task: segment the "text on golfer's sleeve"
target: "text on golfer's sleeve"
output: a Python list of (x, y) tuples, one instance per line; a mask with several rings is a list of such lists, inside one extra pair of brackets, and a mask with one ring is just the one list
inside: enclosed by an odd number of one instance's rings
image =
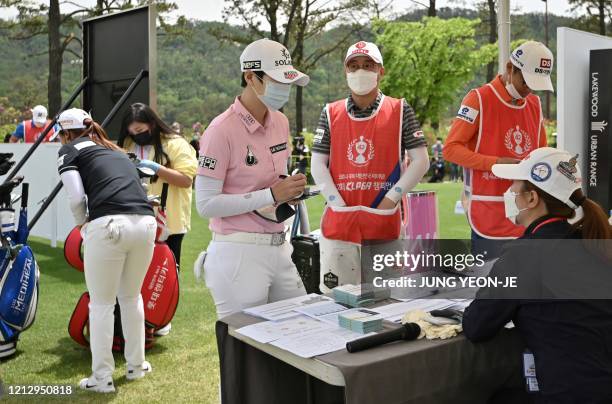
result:
[(478, 116), (479, 112), (478, 110), (473, 108), (466, 105), (461, 105), (457, 114), (457, 118), (461, 119), (471, 124), (473, 124)]

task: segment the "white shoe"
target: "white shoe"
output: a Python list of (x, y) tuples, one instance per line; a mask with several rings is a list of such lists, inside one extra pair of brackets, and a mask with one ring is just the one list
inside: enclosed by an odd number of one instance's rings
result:
[(156, 336), (164, 336), (168, 335), (171, 329), (171, 323), (168, 323), (167, 325), (155, 331), (154, 334)]
[(140, 367), (135, 367), (128, 364), (127, 367), (126, 378), (129, 380), (136, 380), (144, 377), (146, 373), (150, 373), (152, 370), (152, 366), (148, 361), (144, 361)]
[(115, 392), (115, 390), (112, 378), (110, 377), (102, 381), (97, 380), (93, 375), (88, 378), (82, 379), (79, 383), (79, 387), (84, 390), (97, 392), (100, 393), (110, 393)]

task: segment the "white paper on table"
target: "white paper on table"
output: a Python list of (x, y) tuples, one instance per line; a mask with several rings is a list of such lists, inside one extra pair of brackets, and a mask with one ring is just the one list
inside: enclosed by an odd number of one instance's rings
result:
[(421, 310), (428, 312), (435, 310), (446, 309), (458, 303), (456, 301), (448, 299), (416, 299), (411, 301), (395, 303), (384, 306), (377, 307), (368, 309), (382, 315), (385, 320), (395, 322), (399, 322), (406, 313), (413, 310)]
[(332, 327), (329, 324), (321, 322), (306, 316), (300, 315), (275, 322), (271, 321), (266, 321), (246, 326), (236, 330), (240, 334), (253, 339), (261, 343), (268, 343), (285, 337), (298, 336), (306, 333), (323, 331)]
[(332, 301), (334, 300), (326, 296), (314, 294), (308, 294), (310, 295), (301, 296), (258, 306), (245, 309), (244, 312), (251, 315), (273, 321), (276, 321), (296, 316), (298, 313), (294, 311), (297, 308), (324, 301)]
[(305, 334), (298, 337), (286, 337), (272, 342), (270, 344), (304, 358), (309, 358), (344, 349), (346, 348), (346, 343), (350, 341), (374, 334), (375, 333), (362, 334), (338, 327), (323, 331)]
[(338, 315), (345, 312), (349, 311), (350, 309), (333, 301), (323, 302), (313, 304), (295, 309), (296, 312), (300, 313), (312, 318), (335, 325), (339, 325), (338, 319)]

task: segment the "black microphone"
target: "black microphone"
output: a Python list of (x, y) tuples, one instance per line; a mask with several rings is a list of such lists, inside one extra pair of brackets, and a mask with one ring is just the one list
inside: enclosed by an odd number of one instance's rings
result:
[(348, 352), (353, 353), (391, 342), (402, 340), (414, 340), (420, 335), (421, 329), (419, 325), (415, 323), (406, 323), (400, 327), (392, 330), (379, 333), (375, 335), (369, 336), (348, 342), (347, 341), (346, 348)]

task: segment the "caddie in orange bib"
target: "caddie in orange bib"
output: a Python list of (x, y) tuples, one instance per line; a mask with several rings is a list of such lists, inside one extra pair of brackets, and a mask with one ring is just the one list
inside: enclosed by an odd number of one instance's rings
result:
[[(423, 133), (412, 109), (405, 100), (389, 97), (380, 92), (378, 86), (384, 72), (382, 55), (375, 44), (361, 41), (350, 47), (345, 58), (345, 70), (351, 94), (348, 98), (328, 104), (323, 110), (314, 140), (311, 172), (315, 181), (321, 188), (327, 203), (322, 219), (320, 244), (321, 262), (321, 291), (326, 292), (338, 285), (361, 283), (361, 243), (365, 240), (397, 240), (402, 234), (402, 220), (399, 203), (406, 193), (416, 185), (428, 169), (427, 147)], [(406, 168), (405, 153), (411, 162)]]
[[(466, 212), (472, 231), (472, 239), (510, 239), (518, 237), (522, 234), (522, 230), (507, 219), (504, 212), (503, 193), (511, 185), (509, 181), (498, 178), (490, 171), (494, 163), (517, 163), (535, 149), (546, 146), (546, 134), (543, 124), (543, 115), (539, 97), (530, 92), (539, 90), (554, 91), (550, 77), (553, 64), (553, 54), (540, 42), (528, 41), (513, 51), (507, 64), (505, 73), (496, 77), (493, 81), (477, 89), (470, 91), (464, 99), (451, 128), (443, 150), (445, 159), (463, 166), (465, 171), (465, 181), (464, 190), (467, 201)], [(491, 250), (490, 258), (497, 254)]]

